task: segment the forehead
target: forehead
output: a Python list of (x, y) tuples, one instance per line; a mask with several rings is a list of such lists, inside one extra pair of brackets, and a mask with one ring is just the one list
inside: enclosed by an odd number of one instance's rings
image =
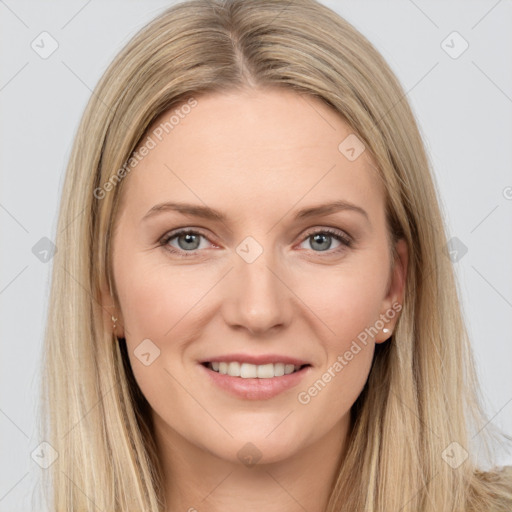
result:
[(331, 201), (342, 198), (378, 208), (383, 206), (383, 191), (376, 168), (366, 150), (355, 159), (347, 158), (346, 147), (355, 145), (356, 152), (364, 148), (340, 115), (318, 99), (288, 90), (274, 89), (222, 93), (212, 93), (196, 96), (197, 103), (191, 108), (174, 107), (160, 116), (148, 130), (145, 140), (151, 139), (151, 147), (124, 183), (127, 206), (145, 212), (156, 203), (174, 199), (202, 202), (220, 208), (224, 205), (236, 208), (239, 215), (275, 210), (277, 204), (290, 207), (299, 202)]

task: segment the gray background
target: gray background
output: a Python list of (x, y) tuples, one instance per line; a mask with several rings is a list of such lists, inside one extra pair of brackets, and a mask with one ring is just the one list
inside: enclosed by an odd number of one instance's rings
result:
[[(512, 264), (512, 63), (512, 1), (327, 1), (323, 2), (344, 16), (376, 45), (401, 80), (419, 123), (433, 165), (450, 237), (457, 237), (467, 250), (459, 251), (456, 270), (487, 409), (494, 424), (512, 434)], [(50, 264), (42, 262), (31, 250), (43, 236), (54, 240), (58, 203), (66, 165), (80, 116), (92, 89), (110, 61), (135, 32), (172, 2), (166, 1), (0, 1), (0, 84), (1, 134), (0, 221), (2, 238), (0, 268), (1, 343), (0, 376), (0, 511), (24, 511), (42, 508), (31, 504), (31, 493), (42, 471), (29, 456), (41, 441), (36, 434), (37, 377), (47, 304)], [(40, 44), (42, 31), (47, 31), (59, 45), (55, 52), (44, 60), (30, 45)], [(467, 50), (455, 59), (464, 42), (452, 34), (455, 30), (470, 44)], [(502, 453), (499, 463), (512, 463), (512, 454)], [(50, 48), (50, 39), (46, 39), (45, 49)]]

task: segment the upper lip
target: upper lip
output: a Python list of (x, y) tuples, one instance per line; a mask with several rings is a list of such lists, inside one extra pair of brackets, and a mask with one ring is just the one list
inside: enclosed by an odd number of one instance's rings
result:
[(254, 355), (237, 353), (239, 354), (227, 354), (219, 356), (215, 356), (201, 361), (201, 363), (216, 362), (236, 362), (247, 363), (256, 365), (273, 364), (277, 363), (292, 364), (296, 366), (301, 366), (311, 364), (306, 361), (293, 357), (275, 354), (268, 354)]

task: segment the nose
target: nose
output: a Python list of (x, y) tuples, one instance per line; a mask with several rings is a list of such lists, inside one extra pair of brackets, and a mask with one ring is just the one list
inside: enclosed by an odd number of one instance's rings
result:
[(293, 295), (286, 285), (286, 277), (283, 273), (280, 266), (276, 264), (269, 251), (265, 251), (254, 261), (250, 263), (237, 255), (234, 261), (234, 267), (228, 275), (225, 284), (225, 291), (223, 308), (225, 321), (234, 329), (245, 329), (253, 335), (260, 335), (283, 328), (290, 323), (292, 305), (291, 302)]

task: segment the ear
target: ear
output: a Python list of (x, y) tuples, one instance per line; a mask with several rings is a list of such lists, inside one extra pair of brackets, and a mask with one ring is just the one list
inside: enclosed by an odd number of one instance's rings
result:
[[(125, 338), (124, 327), (124, 320), (119, 306), (115, 304), (115, 302), (109, 288), (108, 284), (104, 282), (101, 287), (101, 303), (106, 329), (112, 331), (119, 338)], [(113, 324), (114, 324), (112, 317), (116, 317), (116, 327), (114, 332)]]
[(389, 339), (393, 332), (399, 317), (399, 313), (402, 309), (403, 300), (405, 292), (406, 279), (409, 257), (407, 244), (404, 239), (399, 239), (395, 244), (396, 256), (391, 272), (387, 294), (383, 301), (381, 313), (381, 318), (384, 322), (383, 329), (388, 329), (390, 332), (385, 332), (381, 329), (375, 337), (375, 343), (381, 343)]

